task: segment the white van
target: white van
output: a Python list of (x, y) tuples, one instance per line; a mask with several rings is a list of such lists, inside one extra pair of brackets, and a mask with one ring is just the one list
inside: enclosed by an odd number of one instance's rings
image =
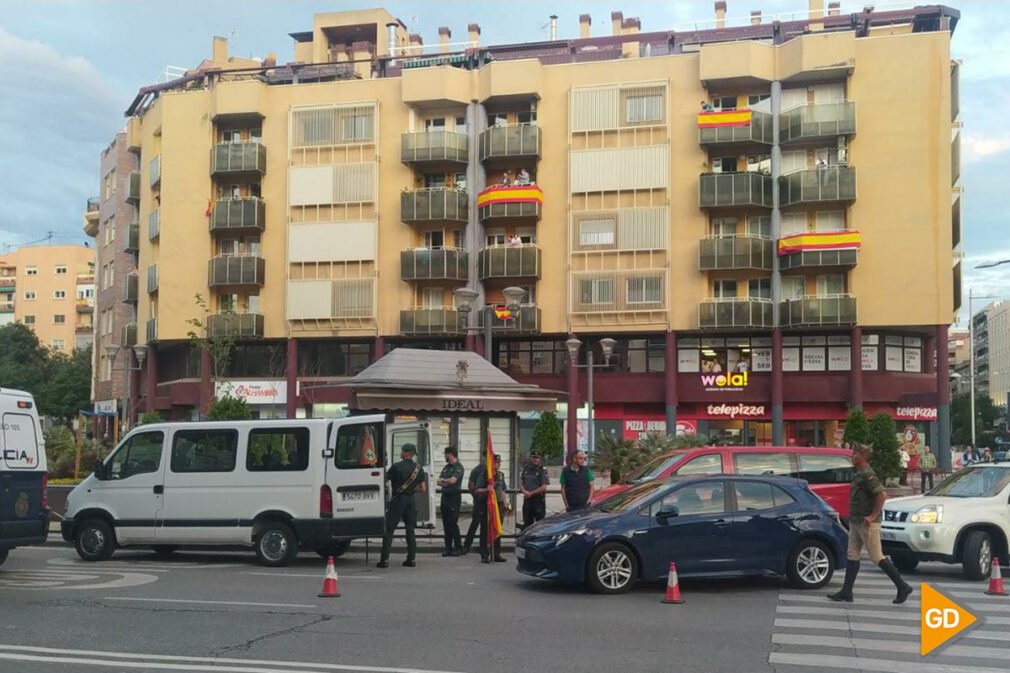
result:
[(95, 471), (69, 494), (62, 530), (63, 538), (74, 543), (81, 558), (90, 561), (107, 560), (118, 546), (149, 546), (166, 555), (181, 545), (252, 545), (262, 565), (283, 566), (292, 560), (300, 548), (313, 550), (322, 555), (340, 555), (353, 538), (382, 537), (387, 490), (385, 468), (400, 459), (400, 450), (407, 442), (416, 446), (416, 458), (430, 478), (427, 493), (418, 493), (418, 526), (433, 526), (435, 510), (430, 426), (425, 422), (394, 423), (381, 414), (334, 419), (157, 423), (134, 428), (105, 460), (96, 463)]
[(42, 432), (35, 403), (31, 394), (17, 390), (0, 388), (0, 565), (6, 560), (10, 550), (19, 546), (43, 544), (48, 536), (47, 467)]

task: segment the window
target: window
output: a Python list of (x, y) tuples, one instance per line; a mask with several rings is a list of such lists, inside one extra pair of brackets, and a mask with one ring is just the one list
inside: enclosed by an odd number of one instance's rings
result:
[(741, 481), (733, 483), (737, 501), (737, 509), (741, 511), (759, 511), (775, 508), (775, 502), (771, 484), (756, 482)]
[(444, 130), (445, 126), (445, 119), (440, 117), (441, 118), (426, 119), (424, 120), (425, 126), (425, 130), (428, 131)]
[(845, 291), (845, 276), (842, 274), (826, 274), (817, 276), (817, 295), (830, 295), (843, 294)]
[(242, 134), (240, 130), (225, 130), (221, 132), (221, 143), (238, 143), (242, 142)]
[(761, 278), (759, 279), (750, 279), (748, 282), (748, 297), (755, 298), (771, 299), (771, 278)]
[(55, 274), (58, 275), (66, 275), (67, 273), (67, 266), (63, 265), (57, 265), (55, 268)]
[(687, 476), (717, 474), (722, 474), (722, 459), (720, 454), (709, 454), (696, 457), (687, 462), (675, 471), (676, 476)]
[(24, 294), (24, 299), (29, 301), (33, 301), (37, 299), (37, 295), (35, 291), (25, 291)]
[(774, 499), (774, 504), (776, 508), (785, 506), (796, 503), (795, 498), (783, 489), (777, 486), (772, 486), (772, 490)]
[(808, 230), (806, 213), (784, 213), (782, 219), (782, 237), (804, 233)]
[(339, 426), (336, 442), (335, 460), (337, 469), (371, 469), (385, 464), (383, 453), (383, 424), (356, 424)]
[(158, 472), (160, 468), (164, 438), (164, 434), (158, 431), (134, 435), (121, 445), (108, 462), (108, 474), (111, 479), (126, 479), (134, 475)]
[(747, 157), (747, 172), (756, 172), (768, 175), (771, 173), (771, 162), (770, 155), (764, 154), (760, 155), (752, 155)]
[(458, 133), (463, 134), (467, 133), (467, 125), (465, 116), (455, 116), (455, 131)]
[(725, 495), (722, 481), (712, 481), (710, 482), (703, 482), (680, 488), (662, 499), (660, 509), (654, 504), (652, 514), (655, 515), (661, 509), (678, 508), (680, 516), (708, 514), (715, 514), (727, 511), (725, 504)]
[(110, 217), (105, 224), (105, 245), (111, 244), (115, 239), (115, 221), (114, 217)]
[(114, 170), (107, 173), (103, 179), (103, 196), (106, 201), (115, 193), (115, 172)]
[(66, 319), (64, 314), (54, 314), (53, 319), (54, 324), (65, 324)]
[(28, 266), (25, 270), (25, 276), (37, 276), (38, 272), (37, 267), (33, 266)]
[(658, 303), (662, 301), (662, 287), (661, 278), (657, 276), (650, 276), (648, 277), (634, 277), (628, 278), (626, 282), (627, 298), (628, 303), (634, 304), (651, 303)]
[(53, 339), (52, 344), (52, 348), (58, 350), (62, 350), (64, 347), (64, 340), (57, 338), (58, 339)]
[(433, 287), (431, 288), (422, 288), (421, 293), (421, 303), (423, 308), (442, 308), (444, 305), (444, 289), (441, 287)]
[(579, 221), (579, 247), (608, 246), (612, 246), (616, 245), (616, 220), (612, 218), (607, 219), (590, 219)]
[(793, 471), (792, 461), (790, 455), (786, 453), (736, 453), (734, 457), (735, 473), (749, 475), (763, 475), (767, 474), (788, 475)]
[(731, 238), (737, 235), (738, 220), (735, 218), (714, 218), (711, 223), (711, 231), (713, 236), (723, 238)]
[(458, 172), (453, 175), (453, 181), (452, 188), (459, 191), (465, 191), (467, 188), (466, 172)]
[(343, 120), (341, 140), (347, 142), (365, 142), (373, 139), (374, 109), (370, 107), (339, 111)]
[(566, 371), (569, 357), (564, 341), (496, 341), (498, 366), (506, 372), (516, 374), (559, 374)]
[(611, 360), (612, 370), (617, 371), (625, 371), (633, 373), (653, 373), (665, 371), (665, 336), (634, 339), (618, 339), (614, 349), (614, 355)]
[(101, 380), (108, 381), (112, 379), (112, 360), (108, 356), (103, 354), (101, 358), (100, 370), (101, 374)]
[(737, 157), (719, 157), (714, 159), (713, 160), (712, 169), (714, 173), (733, 173), (737, 172)]
[(300, 426), (299, 428), (278, 428), (250, 430), (246, 460), (246, 467), (249, 472), (266, 471), (304, 471), (308, 468), (310, 444), (310, 430)]
[(661, 121), (663, 117), (663, 96), (656, 94), (651, 95), (629, 96), (626, 100), (626, 121), (629, 123), (644, 123)]
[(67, 292), (64, 290), (54, 290), (53, 298), (57, 300), (64, 300), (67, 296)]
[(747, 235), (765, 238), (771, 238), (770, 217), (766, 216), (750, 216), (747, 220)]
[(206, 472), (230, 472), (234, 470), (236, 462), (238, 431), (225, 429), (223, 430), (182, 430), (176, 432), (173, 441), (171, 460), (171, 471), (177, 473)]
[(713, 98), (713, 106), (716, 111), (729, 111), (737, 109), (737, 96), (718, 96)]
[(737, 297), (737, 280), (727, 280), (726, 279), (713, 281), (713, 297), (722, 299), (733, 298)]
[(442, 230), (433, 230), (423, 232), (423, 247), (428, 248), (443, 248), (445, 240), (444, 233)]
[(770, 99), (770, 94), (760, 94), (756, 95), (748, 95), (748, 107), (754, 107), (758, 105), (762, 102)]
[(35, 315), (25, 315), (23, 321), (25, 325), (32, 325), (36, 324), (36, 319)]
[(843, 211), (820, 211), (815, 214), (815, 230), (819, 232), (824, 232), (845, 231), (845, 220)]
[(782, 279), (782, 295), (783, 299), (792, 299), (804, 297), (806, 293), (805, 284), (805, 278), (798, 276), (784, 276)]
[(446, 176), (443, 174), (426, 174), (424, 177), (424, 186), (429, 189), (438, 188), (444, 188), (446, 185)]
[(614, 304), (614, 280), (611, 278), (596, 278), (594, 279), (584, 279), (580, 280), (580, 303), (584, 305), (591, 304)]
[(495, 233), (493, 234), (488, 234), (486, 237), (486, 247), (495, 247), (504, 246), (506, 243), (506, 233)]
[(797, 455), (799, 469), (789, 476), (805, 480), (812, 484), (847, 484), (851, 482), (853, 475), (853, 468), (848, 458), (842, 455), (802, 454)]

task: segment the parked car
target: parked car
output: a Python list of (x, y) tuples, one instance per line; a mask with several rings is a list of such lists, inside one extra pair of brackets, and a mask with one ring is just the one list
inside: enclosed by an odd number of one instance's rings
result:
[(593, 507), (545, 519), (523, 531), (516, 544), (517, 570), (533, 577), (574, 583), (585, 582), (595, 592), (612, 594), (625, 592), (638, 580), (665, 580), (671, 560), (675, 562), (680, 577), (786, 576), (795, 587), (817, 589), (829, 582), (835, 568), (844, 564), (847, 538), (836, 513), (802, 481), (785, 477), (739, 476), (725, 475), (651, 480), (633, 486)]
[(849, 490), (853, 470), (850, 460), (851, 450), (838, 448), (721, 446), (675, 450), (656, 457), (618, 483), (596, 490), (592, 503), (598, 503), (639, 483), (652, 479), (672, 477), (718, 474), (768, 475), (784, 475), (807, 481), (812, 491), (826, 501), (844, 520), (848, 520)]
[(966, 467), (953, 474), (926, 494), (888, 500), (884, 507), (881, 534), (883, 547), (901, 571), (910, 572), (922, 561), (937, 561), (961, 564), (964, 576), (972, 580), (981, 580), (989, 577), (994, 556), (1006, 560), (1010, 553), (1010, 463), (978, 463)]
[(6, 560), (11, 549), (21, 546), (43, 544), (47, 538), (49, 511), (47, 500), (47, 462), (37, 410), (32, 394), (12, 389), (0, 389), (0, 565)]

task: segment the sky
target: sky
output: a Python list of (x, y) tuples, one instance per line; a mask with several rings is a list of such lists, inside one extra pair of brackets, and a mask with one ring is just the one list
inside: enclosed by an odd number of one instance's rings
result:
[[(577, 37), (579, 13), (593, 15), (593, 35), (609, 35), (609, 12), (620, 9), (626, 17), (640, 17), (643, 31), (683, 28), (693, 22), (711, 22), (714, 4), (709, 0), (672, 1), (612, 0), (555, 0), (522, 5), (522, 11), (501, 11), (517, 4), (494, 2), (375, 0), (365, 3), (297, 0), (0, 0), (0, 249), (42, 240), (52, 232), (55, 243), (83, 243), (82, 215), (87, 197), (99, 194), (98, 156), (125, 123), (123, 113), (139, 87), (155, 82), (166, 66), (193, 67), (210, 54), (212, 35), (229, 36), (232, 55), (262, 57), (273, 51), (282, 63), (294, 58), (290, 32), (311, 29), (312, 13), (382, 5), (430, 43), (437, 42), (437, 26), (449, 25), (456, 40), (465, 39), (467, 23), (480, 23), (482, 44), (543, 40), (548, 38), (548, 15), (558, 14), (558, 38)], [(962, 14), (952, 45), (952, 57), (962, 59), (962, 204), (965, 304), (969, 287), (976, 295), (1010, 297), (1010, 264), (992, 269), (975, 269), (981, 264), (1010, 258), (1010, 232), (1002, 212), (1010, 175), (1010, 124), (1005, 117), (1010, 107), (1010, 12), (1003, 0), (949, 0)], [(728, 17), (748, 17), (752, 9), (760, 9), (765, 16), (805, 11), (806, 0), (729, 0)], [(860, 9), (864, 2), (843, 2), (843, 11)], [(879, 10), (893, 3), (876, 2)]]

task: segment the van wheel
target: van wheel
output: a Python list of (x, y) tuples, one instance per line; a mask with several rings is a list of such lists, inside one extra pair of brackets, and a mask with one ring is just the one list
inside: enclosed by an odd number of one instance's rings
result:
[(167, 557), (171, 555), (178, 550), (178, 545), (153, 545), (151, 548), (156, 555), (160, 557)]
[(347, 540), (339, 540), (326, 547), (317, 548), (315, 551), (321, 558), (326, 559), (331, 556), (335, 558), (342, 556), (348, 549), (350, 542)]
[(617, 594), (626, 592), (630, 589), (638, 574), (637, 560), (633, 552), (625, 545), (618, 543), (605, 543), (596, 548), (590, 557), (587, 575), (587, 581), (590, 589), (596, 593), (607, 594)]
[(793, 587), (806, 590), (821, 588), (829, 582), (834, 572), (834, 562), (832, 553), (823, 543), (811, 539), (803, 540), (794, 547), (787, 560), (787, 575), (790, 583)]
[(2, 565), (7, 559), (9, 554), (9, 550), (7, 549), (0, 549), (0, 565)]
[(268, 567), (281, 567), (287, 565), (297, 555), (297, 541), (291, 528), (286, 523), (269, 521), (261, 525), (255, 541), (255, 552), (260, 563)]
[(992, 550), (992, 543), (989, 534), (983, 531), (977, 530), (969, 533), (965, 540), (962, 555), (962, 564), (963, 574), (967, 579), (975, 581), (984, 580), (990, 576), (993, 561)]
[(78, 555), (85, 561), (94, 562), (108, 560), (112, 555), (116, 547), (115, 537), (112, 527), (102, 519), (92, 519), (86, 521), (77, 528), (75, 536), (75, 545)]

